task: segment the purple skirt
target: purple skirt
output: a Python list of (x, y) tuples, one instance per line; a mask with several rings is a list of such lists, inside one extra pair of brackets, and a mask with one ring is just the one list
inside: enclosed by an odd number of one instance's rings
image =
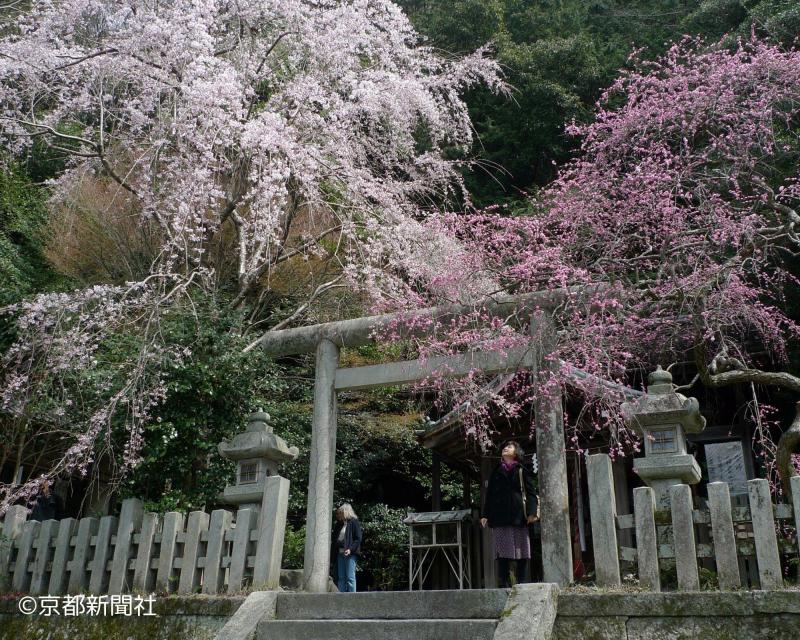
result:
[(493, 528), (494, 540), (494, 554), (496, 558), (519, 559), (528, 559), (531, 557), (530, 548), (530, 540), (527, 526), (523, 527), (507, 526)]

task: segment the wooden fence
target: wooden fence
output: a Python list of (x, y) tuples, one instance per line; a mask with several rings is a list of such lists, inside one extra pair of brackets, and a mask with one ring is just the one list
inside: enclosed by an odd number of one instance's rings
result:
[(11, 507), (4, 518), (0, 543), (0, 591), (26, 592), (34, 595), (88, 592), (115, 594), (131, 591), (217, 594), (238, 592), (250, 583), (272, 589), (278, 587), (281, 554), (270, 547), (283, 542), (283, 534), (275, 536), (275, 523), (266, 518), (259, 524), (258, 510), (240, 509), (235, 515), (226, 510), (216, 510), (209, 514), (202, 511), (190, 512), (187, 517), (177, 511), (160, 514), (143, 512), (142, 503), (135, 498), (123, 501), (120, 515), (97, 518), (28, 521), (25, 507)]
[[(768, 483), (761, 478), (748, 481), (748, 507), (732, 507), (728, 485), (720, 482), (708, 483), (708, 508), (694, 509), (690, 486), (680, 484), (670, 487), (670, 510), (656, 511), (654, 492), (649, 486), (634, 489), (634, 513), (617, 516), (610, 458), (605, 453), (589, 456), (587, 467), (596, 579), (599, 586), (618, 586), (621, 582), (620, 562), (637, 564), (639, 584), (649, 590), (660, 591), (662, 574), (666, 564), (674, 565), (679, 590), (700, 590), (699, 565), (714, 566), (720, 589), (741, 588), (740, 558), (754, 558), (757, 564), (758, 581), (762, 590), (783, 588), (780, 554), (799, 554), (800, 536), (788, 542), (776, 535), (776, 521), (794, 525), (800, 532), (800, 477), (792, 478), (793, 505), (772, 503)], [(635, 532), (636, 548), (618, 546), (618, 532), (630, 528)], [(709, 542), (698, 542), (699, 537)]]

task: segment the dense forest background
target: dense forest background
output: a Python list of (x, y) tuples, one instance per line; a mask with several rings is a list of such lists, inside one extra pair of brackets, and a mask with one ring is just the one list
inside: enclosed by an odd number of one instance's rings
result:
[[(551, 181), (562, 164), (575, 154), (578, 142), (564, 133), (571, 121), (591, 122), (595, 103), (635, 50), (652, 59), (686, 35), (708, 39), (747, 37), (752, 32), (789, 47), (800, 33), (800, 4), (794, 1), (688, 0), (604, 1), (568, 0), (400, 0), (400, 4), (428, 43), (451, 54), (467, 53), (490, 41), (513, 90), (511, 99), (476, 89), (467, 98), (478, 139), (474, 151), (477, 163), (463, 171), (474, 207), (505, 204), (511, 215), (527, 208), (527, 197)], [(178, 364), (165, 365), (170, 393), (146, 431), (145, 460), (125, 482), (121, 493), (144, 497), (150, 510), (213, 508), (218, 493), (231, 478), (232, 467), (216, 455), (217, 442), (243, 427), (246, 414), (260, 406), (272, 414), (276, 432), (301, 449), (300, 459), (285, 469), (293, 484), (286, 553), (288, 566), (301, 566), (311, 414), (310, 391), (313, 374), (309, 359), (299, 358), (272, 362), (256, 350), (245, 354), (241, 349), (253, 338), (244, 332), (254, 308), (233, 309), (222, 300), (211, 297), (196, 299), (195, 313), (170, 320), (171, 339), (191, 350), (191, 357)], [(147, 233), (120, 210), (112, 224), (98, 218), (104, 196), (100, 183), (77, 192), (70, 212), (48, 208), (48, 180), (58, 174), (66, 160), (53, 150), (36, 146), (25, 162), (0, 169), (0, 307), (44, 291), (61, 291), (92, 284), (125, 282), (149, 262)], [(399, 521), (407, 509), (424, 510), (431, 504), (430, 452), (418, 446), (414, 433), (424, 401), (390, 390), (343, 397), (337, 454), (336, 501), (351, 500), (364, 523), (367, 539), (360, 583), (363, 588), (387, 588), (403, 584), (407, 563), (403, 556), (407, 533)], [(33, 469), (51, 453), (28, 437), (6, 446), (3, 462)], [(292, 290), (274, 289), (263, 329), (282, 321), (297, 304)], [(113, 377), (115, 360), (137, 346), (119, 335), (103, 352), (108, 376)], [(442, 506), (447, 509), (460, 503), (461, 478), (446, 471)], [(373, 349), (344, 353), (351, 362), (367, 363), (381, 356)], [(12, 324), (0, 315), (0, 350), (11, 344)], [(312, 319), (329, 317), (337, 312), (322, 304)]]

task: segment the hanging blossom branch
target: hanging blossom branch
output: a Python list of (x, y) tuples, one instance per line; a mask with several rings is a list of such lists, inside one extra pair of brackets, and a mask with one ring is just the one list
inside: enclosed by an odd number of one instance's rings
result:
[[(8, 372), (0, 402), (0, 408), (10, 422), (15, 423), (21, 438), (29, 428), (48, 443), (58, 443), (60, 451), (49, 470), (21, 485), (0, 485), (0, 512), (16, 501), (29, 499), (37, 494), (43, 483), (59, 475), (80, 477), (97, 472), (100, 462), (112, 471), (119, 458), (119, 476), (138, 464), (144, 429), (153, 408), (165, 399), (167, 391), (161, 370), (167, 366), (182, 363), (187, 352), (165, 341), (159, 326), (175, 304), (186, 296), (194, 278), (179, 280), (168, 274), (153, 274), (145, 282), (119, 286), (97, 286), (64, 294), (40, 294), (31, 300), (7, 307), (1, 311), (16, 316), (17, 340), (3, 356), (3, 367)], [(125, 359), (115, 358), (116, 370), (112, 371), (103, 364), (120, 340), (134, 343)], [(115, 445), (123, 435), (124, 449), (116, 456)]]
[[(128, 459), (134, 460), (149, 406), (145, 398), (163, 398), (151, 353), (171, 348), (155, 329), (169, 281), (179, 299), (190, 305), (189, 288), (232, 291), (231, 305), (240, 308), (262, 298), (278, 265), (311, 258), (330, 261), (379, 278), (374, 256), (401, 248), (408, 233), (427, 233), (421, 220), (432, 213), (419, 203), (443, 202), (464, 191), (459, 171), (474, 138), (463, 93), (480, 84), (500, 93), (507, 90), (487, 47), (460, 59), (446, 59), (424, 46), (400, 9), (388, 0), (313, 1), (309, 0), (223, 0), (144, 2), (137, 0), (42, 0), (16, 15), (0, 41), (0, 143), (10, 155), (23, 156), (40, 140), (68, 158), (67, 169), (53, 183), (53, 207), (67, 201), (81, 179), (108, 177), (146, 223), (154, 219), (160, 230), (149, 277), (134, 296), (114, 287), (38, 297), (27, 306), (15, 307), (19, 340), (8, 355), (0, 388), (6, 413), (31, 423), (49, 419), (29, 401), (28, 389), (53, 388), (53, 411), (67, 411), (79, 387), (58, 384), (117, 331), (130, 332), (147, 347), (123, 383), (115, 380), (84, 402), (63, 445), (71, 461), (57, 466), (62, 472), (83, 471), (100, 440), (117, 447), (107, 428), (127, 400)], [(331, 288), (310, 286), (308, 305)], [(76, 357), (53, 358), (78, 348)], [(35, 482), (23, 490), (29, 495), (36, 491)]]
[[(409, 242), (405, 254), (375, 254), (395, 268), (391, 278), (379, 271), (351, 275), (373, 294), (377, 308), (405, 308), (405, 303), (428, 306), (444, 300), (479, 301), (496, 291), (522, 292), (576, 287), (587, 295), (569, 297), (553, 313), (559, 336), (551, 358), (568, 363), (541, 380), (512, 389), (517, 403), (506, 397), (504, 407), (526, 407), (538, 393), (576, 388), (570, 369), (624, 384), (663, 363), (696, 361), (699, 380), (712, 387), (742, 384), (798, 390), (796, 377), (785, 370), (788, 343), (800, 336), (800, 327), (785, 313), (786, 291), (799, 285), (785, 260), (800, 253), (798, 230), (800, 199), (800, 51), (785, 51), (754, 38), (731, 49), (690, 40), (674, 45), (662, 59), (651, 63), (635, 61), (601, 98), (594, 124), (570, 127), (568, 131), (583, 138), (582, 153), (538, 200), (532, 201), (529, 216), (508, 216), (499, 207), (469, 216), (440, 217), (425, 223), (431, 237), (449, 234), (453, 240), (449, 249)], [(435, 337), (418, 348), (443, 353), (466, 349), (499, 348), (529, 340), (525, 323), (487, 323), (478, 304), (472, 317), (437, 328)], [(625, 432), (619, 413), (619, 398), (602, 385), (582, 390), (590, 405), (580, 417), (586, 430), (609, 429), (620, 447), (635, 446), (635, 437)], [(783, 492), (788, 492), (792, 455), (799, 447), (796, 418), (775, 447), (769, 440), (769, 429), (761, 428), (757, 446), (778, 462)], [(476, 428), (489, 417), (478, 411)]]

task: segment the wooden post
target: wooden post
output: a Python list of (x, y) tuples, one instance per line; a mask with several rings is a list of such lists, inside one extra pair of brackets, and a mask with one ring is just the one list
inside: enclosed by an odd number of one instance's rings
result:
[(764, 479), (754, 479), (748, 481), (748, 491), (750, 508), (761, 588), (765, 590), (782, 588), (783, 584), (774, 520), (774, 515), (768, 481)]
[(797, 534), (798, 553), (800, 550), (800, 476), (795, 476), (790, 479), (791, 484), (793, 501), (793, 507), (795, 523), (795, 527)]
[(224, 577), (224, 570), (221, 565), (225, 543), (225, 535), (231, 525), (232, 515), (229, 511), (222, 509), (212, 511), (208, 537), (208, 541), (205, 555), (204, 576), (202, 593), (212, 595), (222, 592)]
[(735, 589), (741, 586), (735, 535), (732, 521), (731, 504), (728, 484), (721, 482), (714, 482), (707, 485), (716, 566), (720, 589)]
[(678, 585), (681, 590), (690, 591), (696, 591), (700, 589), (696, 552), (693, 518), (693, 508), (691, 490), (689, 486), (684, 484), (670, 486), (670, 496), (674, 546)]
[(175, 580), (176, 573), (175, 568), (176, 540), (178, 534), (183, 531), (184, 517), (181, 512), (168, 512), (164, 515), (163, 522), (158, 567), (156, 577), (156, 590), (168, 593), (174, 592), (176, 587)]
[(197, 565), (197, 558), (202, 557), (201, 548), (203, 544), (201, 540), (202, 533), (207, 531), (209, 523), (209, 514), (202, 511), (194, 511), (189, 514), (187, 523), (178, 589), (179, 594), (192, 594), (200, 581), (200, 571)]
[(11, 586), (10, 563), (13, 547), (18, 542), (22, 534), (25, 522), (29, 511), (23, 506), (16, 505), (10, 507), (6, 512), (2, 528), (3, 539), (0, 543), (0, 592), (9, 590)]
[(53, 519), (42, 522), (39, 530), (39, 534), (34, 544), (37, 550), (35, 557), (34, 565), (31, 578), (30, 593), (33, 595), (46, 595), (49, 584), (48, 566), (51, 561), (52, 542), (58, 531), (58, 521)]
[(126, 498), (122, 503), (117, 532), (108, 590), (108, 594), (119, 594), (129, 590), (131, 585), (129, 563), (131, 555), (133, 532), (141, 528), (143, 513), (143, 503), (137, 498)]
[(108, 562), (111, 557), (111, 537), (116, 532), (117, 526), (117, 518), (114, 516), (105, 516), (100, 519), (93, 558), (91, 564), (91, 570), (89, 582), (89, 590), (95, 594), (102, 594), (107, 593), (108, 583), (109, 579), (108, 574)]
[[(481, 541), (483, 565), (484, 588), (491, 589), (497, 587), (497, 579), (496, 564), (493, 545), (493, 533), (491, 527), (481, 528)], [(481, 506), (485, 514), (487, 488), (489, 478), (493, 470), (494, 464), (492, 460), (488, 458), (481, 458), (481, 475), (480, 486)]]
[(59, 595), (65, 592), (67, 585), (67, 564), (70, 556), (71, 544), (71, 540), (77, 527), (77, 521), (73, 518), (67, 518), (60, 521), (56, 539), (55, 548), (47, 593), (50, 595)]
[(89, 575), (89, 562), (91, 555), (91, 538), (96, 535), (99, 525), (98, 519), (89, 517), (85, 517), (79, 521), (75, 547), (72, 561), (69, 565), (69, 574), (68, 589), (69, 593), (78, 593), (84, 591), (88, 587)]
[(409, 591), (413, 591), (413, 525), (409, 525), (408, 530), (409, 528)]
[[(573, 581), (572, 537), (571, 537), (565, 444), (561, 395), (554, 397), (538, 394), (534, 404), (537, 454), (539, 463), (539, 481), (542, 547), (542, 557), (544, 581), (566, 586)], [(534, 380), (540, 383), (547, 377), (547, 370), (554, 366), (547, 359), (555, 345), (555, 330), (551, 314), (541, 312), (532, 318), (531, 329), (536, 353), (533, 371)]]
[(31, 582), (31, 576), (28, 571), (28, 567), (33, 555), (34, 541), (39, 531), (41, 523), (37, 521), (27, 521), (23, 527), (22, 533), (18, 541), (18, 550), (15, 567), (12, 580), (12, 590), (19, 592), (28, 592)]
[(621, 585), (616, 526), (616, 505), (611, 460), (607, 454), (589, 455), (587, 467), (593, 547), (597, 582), (599, 586), (617, 586)]
[(151, 567), (151, 562), (154, 550), (154, 540), (156, 531), (158, 527), (160, 518), (158, 514), (149, 512), (144, 514), (142, 521), (133, 578), (133, 588), (138, 591), (149, 592), (153, 590), (155, 583), (155, 571)]
[(634, 507), (637, 543), (637, 556), (640, 584), (644, 587), (656, 592), (660, 592), (660, 579), (657, 549), (657, 540), (654, 516), (655, 497), (652, 487), (639, 487), (634, 490)]
[(307, 591), (321, 593), (327, 592), (330, 563), (330, 535), (332, 524), (333, 496), (333, 482), (335, 470), (336, 406), (335, 377), (339, 359), (339, 349), (331, 340), (323, 339), (317, 344), (314, 395), (314, 402), (306, 526), (306, 538), (304, 562), (304, 586)]
[[(263, 499), (261, 509), (261, 517), (253, 576), (253, 585), (258, 588), (275, 589), (279, 588), (282, 555), (284, 543), (289, 493), (290, 481), (280, 476), (271, 476), (265, 481)], [(325, 589), (327, 592), (327, 572), (325, 576)], [(330, 550), (329, 533), (326, 540)]]
[(464, 572), (463, 561), (462, 534), (462, 527), (461, 522), (459, 522), (457, 528), (458, 561), (459, 574), (458, 579), (459, 586), (459, 590), (463, 590), (464, 586), (463, 585)]
[(244, 577), (250, 546), (250, 533), (255, 527), (258, 520), (258, 510), (247, 508), (240, 508), (237, 512), (233, 543), (232, 544), (231, 557), (228, 580), (228, 594), (239, 592), (243, 587)]

